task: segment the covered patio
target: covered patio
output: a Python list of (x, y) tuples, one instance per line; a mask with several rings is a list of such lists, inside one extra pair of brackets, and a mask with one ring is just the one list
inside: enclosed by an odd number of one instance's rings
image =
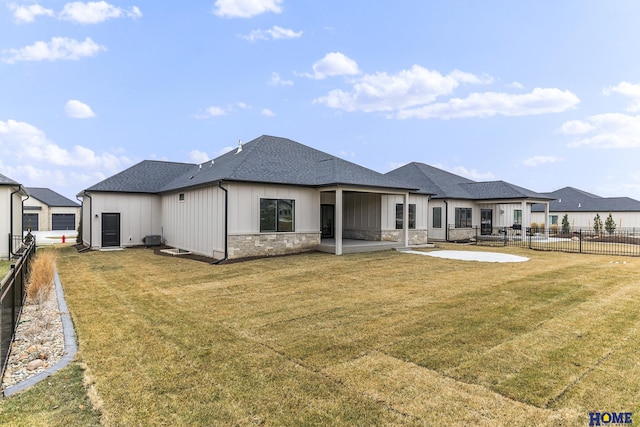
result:
[[(380, 251), (407, 247), (404, 242), (375, 241), (350, 239), (342, 239), (342, 254), (358, 253), (367, 252)], [(323, 238), (317, 247), (317, 251), (335, 254), (336, 252), (336, 242), (334, 238)]]

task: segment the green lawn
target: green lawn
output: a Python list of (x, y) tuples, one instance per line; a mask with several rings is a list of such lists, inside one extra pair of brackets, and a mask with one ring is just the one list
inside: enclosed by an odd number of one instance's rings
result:
[(0, 261), (0, 279), (4, 278), (7, 273), (9, 272), (11, 264), (11, 262), (7, 261)]
[(587, 425), (590, 410), (640, 413), (640, 407), (640, 259), (508, 249), (510, 253), (531, 257), (527, 263), (501, 264), (457, 261), (394, 252), (348, 255), (307, 254), (216, 266), (183, 259), (157, 256), (145, 249), (77, 254), (72, 248), (58, 249), (58, 268), (79, 340), (79, 357), (91, 369), (104, 425), (460, 425)]

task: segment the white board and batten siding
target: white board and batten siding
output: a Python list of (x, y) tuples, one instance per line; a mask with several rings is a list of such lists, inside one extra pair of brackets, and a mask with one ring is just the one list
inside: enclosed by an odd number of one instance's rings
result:
[[(225, 193), (218, 186), (212, 186), (162, 195), (162, 221), (166, 243), (171, 246), (190, 251), (194, 253), (220, 258), (224, 253), (225, 238), (224, 229)], [(282, 185), (254, 184), (232, 182), (222, 184), (228, 192), (228, 235), (260, 234), (260, 199), (290, 199), (295, 201), (295, 233), (319, 232), (320, 216), (320, 195), (316, 189)], [(182, 193), (184, 200), (179, 200)]]
[(260, 199), (289, 199), (295, 201), (295, 233), (307, 233), (320, 232), (320, 193), (317, 189), (295, 186), (260, 184), (230, 183), (225, 185), (229, 190), (229, 234), (239, 235), (244, 234), (255, 234), (260, 233)]
[(207, 256), (212, 256), (214, 252), (224, 252), (224, 192), (216, 186), (206, 187), (166, 194), (162, 196), (162, 219), (163, 236), (167, 245)]
[[(396, 204), (404, 204), (404, 195), (381, 195), (382, 207), (382, 217), (381, 230), (394, 230), (396, 226)], [(417, 230), (426, 230), (428, 227), (429, 212), (428, 211), (430, 205), (429, 196), (417, 194), (410, 194), (408, 204), (416, 204), (416, 213), (415, 224)]]
[[(142, 240), (146, 235), (161, 235), (161, 201), (159, 196), (148, 194), (111, 193), (89, 193), (91, 199), (83, 197), (83, 240), (89, 244), (89, 231), (86, 224), (91, 224), (92, 230), (91, 238), (93, 248), (102, 248), (102, 213), (120, 213), (120, 233), (121, 247), (132, 246), (144, 244)], [(91, 213), (89, 207), (91, 203)]]

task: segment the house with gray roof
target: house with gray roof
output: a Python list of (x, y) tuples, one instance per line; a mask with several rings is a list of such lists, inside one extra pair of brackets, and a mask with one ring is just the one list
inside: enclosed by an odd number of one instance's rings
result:
[(429, 193), (401, 181), (285, 138), (270, 136), (261, 136), (215, 159), (199, 164), (152, 161), (143, 161), (82, 191), (78, 196), (82, 199), (83, 242), (91, 248), (123, 247), (160, 242), (178, 249), (208, 256), (219, 260), (291, 253), (315, 249), (326, 250), (339, 255), (346, 251), (344, 243), (351, 240), (386, 242), (398, 246), (426, 243)]
[(627, 197), (603, 197), (571, 187), (565, 187), (558, 190), (544, 194), (552, 199), (549, 205), (549, 211), (546, 215), (541, 205), (533, 205), (532, 221), (539, 223), (561, 226), (562, 218), (566, 215), (572, 229), (593, 230), (594, 219), (598, 214), (604, 223), (610, 212), (617, 228), (640, 228), (640, 201)]
[(42, 231), (58, 230), (63, 231), (77, 230), (80, 219), (80, 204), (67, 198), (60, 194), (48, 188), (31, 187), (27, 187), (30, 197), (24, 202), (23, 225), (23, 230)]
[(532, 216), (532, 206), (539, 205), (544, 209), (548, 209), (550, 197), (504, 181), (477, 182), (423, 163), (413, 162), (387, 173), (386, 176), (406, 183), (411, 186), (418, 188), (418, 192), (431, 195), (429, 204), (430, 210), (430, 220), (428, 224), (428, 233), (430, 240), (439, 240), (454, 241), (471, 239), (478, 232), (482, 235), (499, 235), (500, 230), (506, 227), (513, 229), (517, 232), (529, 226)]
[(19, 183), (4, 175), (0, 174), (0, 259), (10, 259), (12, 255), (19, 249), (22, 243), (22, 223), (21, 223), (23, 208), (22, 204), (23, 200), (29, 196), (28, 191)]

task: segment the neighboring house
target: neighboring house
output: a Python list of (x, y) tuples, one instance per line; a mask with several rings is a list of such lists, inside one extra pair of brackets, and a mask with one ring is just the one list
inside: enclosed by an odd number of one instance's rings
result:
[(144, 161), (86, 189), (78, 195), (83, 200), (83, 241), (92, 248), (121, 247), (139, 245), (160, 239), (170, 246), (219, 259), (291, 253), (314, 249), (329, 241), (335, 254), (343, 254), (343, 239), (397, 242), (401, 245), (427, 243), (428, 193), (379, 173), (285, 138), (262, 136), (213, 160), (198, 165), (157, 161)]
[(567, 187), (548, 193), (543, 193), (552, 199), (549, 205), (549, 213), (545, 214), (543, 207), (538, 205), (533, 206), (532, 222), (545, 223), (552, 226), (562, 227), (562, 220), (565, 214), (572, 229), (578, 229), (593, 230), (595, 216), (599, 215), (604, 224), (610, 212), (617, 228), (640, 228), (640, 201), (626, 197), (602, 197), (571, 187)]
[(20, 247), (22, 243), (22, 224), (21, 222), (23, 210), (22, 202), (29, 194), (25, 188), (20, 184), (5, 176), (0, 173), (0, 259), (9, 259)]
[(77, 230), (80, 219), (80, 204), (69, 199), (47, 188), (41, 188), (27, 187), (30, 197), (24, 203), (23, 226), (23, 230), (31, 229), (33, 231), (68, 230)]
[(508, 227), (520, 230), (531, 222), (531, 209), (533, 204), (540, 204), (548, 209), (548, 202), (551, 198), (542, 194), (502, 181), (477, 182), (422, 163), (413, 162), (387, 173), (386, 176), (404, 182), (419, 189), (420, 192), (432, 194), (429, 204), (431, 211), (430, 220), (428, 224), (428, 233), (430, 240), (440, 240), (453, 241), (470, 239), (478, 232), (482, 235), (499, 235), (501, 229)]

